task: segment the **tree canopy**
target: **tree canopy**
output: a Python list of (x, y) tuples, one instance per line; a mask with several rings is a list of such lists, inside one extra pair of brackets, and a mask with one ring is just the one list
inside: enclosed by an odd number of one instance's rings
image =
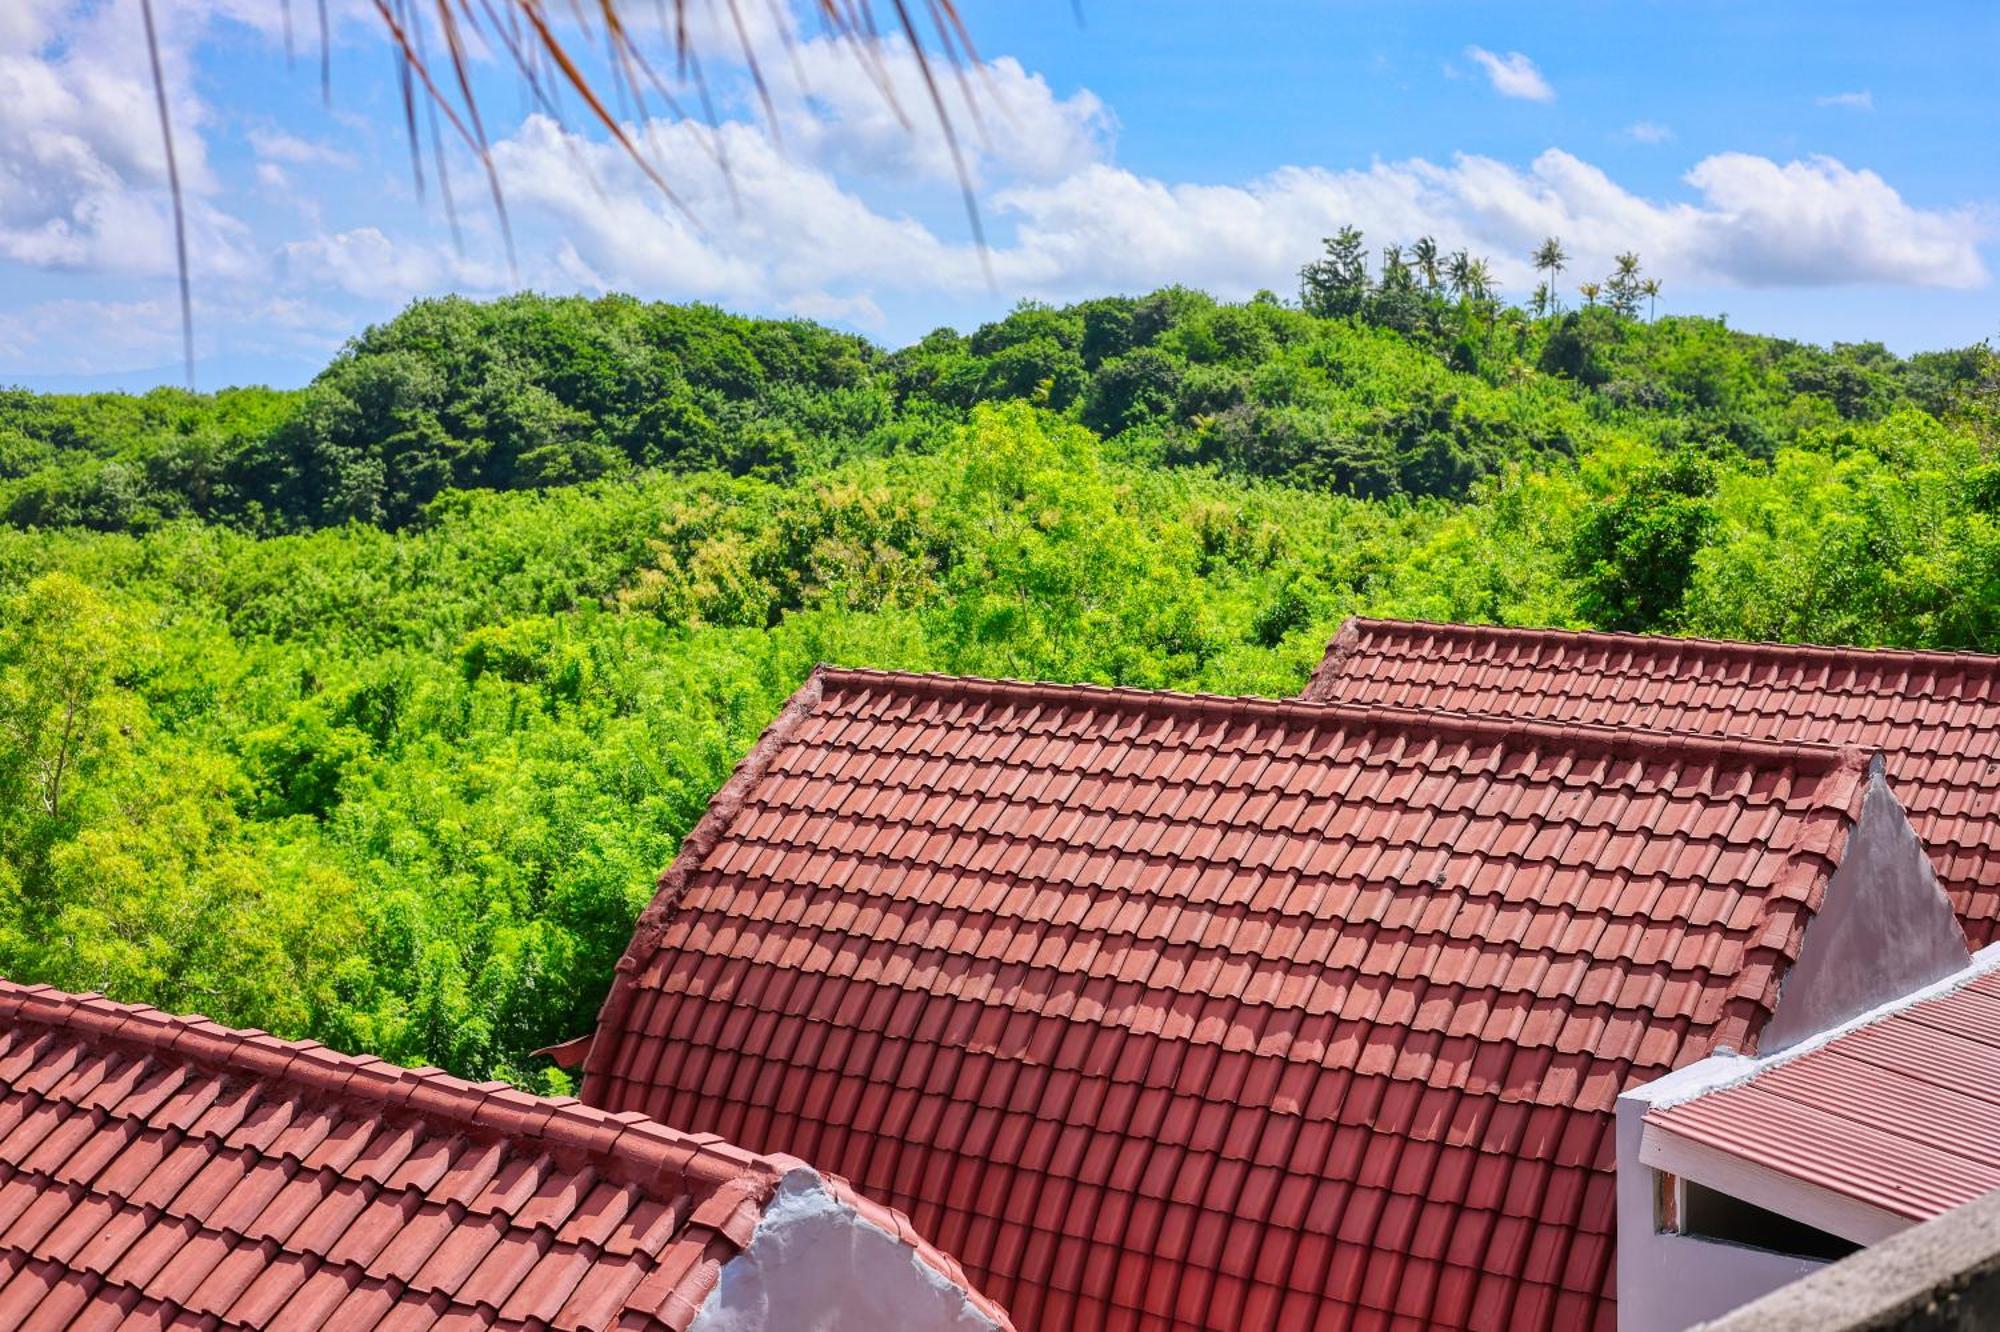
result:
[(1222, 302), (1183, 289), (1018, 310), (967, 335), (943, 330), (894, 353), (819, 326), (617, 299), (425, 302), (355, 339), (308, 389), (0, 399), (0, 971), (464, 1072), (561, 1085), (529, 1052), (586, 1030), (650, 885), (730, 768), (815, 662), (1280, 695), (1294, 692), (1348, 613), (1987, 650), (2000, 649), (2000, 368), (1986, 347), (1900, 359), (1875, 346), (1811, 347), (1609, 304), (1536, 316), (1481, 295), (1476, 264), (1413, 242), (1387, 281), (1364, 268), (1353, 303)]

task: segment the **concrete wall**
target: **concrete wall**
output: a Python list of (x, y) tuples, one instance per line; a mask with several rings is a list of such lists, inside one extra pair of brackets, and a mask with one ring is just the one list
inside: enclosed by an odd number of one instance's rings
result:
[(1656, 1218), (1656, 1173), (1640, 1163), (1641, 1120), (1653, 1102), (1685, 1099), (1703, 1087), (1731, 1081), (1755, 1065), (1754, 1059), (1719, 1055), (1621, 1095), (1616, 1109), (1617, 1175), (1617, 1307), (1619, 1332), (1676, 1332), (1724, 1313), (1824, 1267), (1825, 1263), (1721, 1242), (1658, 1232)]
[(800, 1169), (787, 1176), (763, 1216), (747, 1247), (722, 1269), (718, 1284), (689, 1327), (691, 1332), (993, 1332), (998, 1324), (967, 1302), (961, 1290), (923, 1262), (897, 1237), (872, 1225), (827, 1190), (816, 1172)]
[(1777, 1006), (1758, 1039), (1759, 1052), (1767, 1055), (1910, 993), (1964, 967), (1970, 957), (1964, 937), (1927, 856), (1885, 779), (1879, 757), (1871, 767), (1863, 806), (1817, 914), (1807, 926), (1799, 957), (1781, 983)]

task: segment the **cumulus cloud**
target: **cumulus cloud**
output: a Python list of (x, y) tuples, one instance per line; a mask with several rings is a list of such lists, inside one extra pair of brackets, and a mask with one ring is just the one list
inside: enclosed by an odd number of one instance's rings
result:
[(303, 138), (275, 128), (260, 127), (251, 129), (247, 138), (260, 162), (295, 165), (325, 165), (339, 167), (352, 167), (356, 163), (352, 155), (331, 145)]
[(1466, 48), (1465, 55), (1481, 67), (1495, 91), (1508, 98), (1545, 102), (1554, 100), (1556, 95), (1532, 59), (1517, 50), (1501, 55), (1475, 45)]
[[(1985, 229), (1974, 214), (1915, 208), (1877, 174), (1823, 156), (1785, 163), (1737, 152), (1704, 158), (1685, 175), (1692, 197), (1667, 201), (1638, 195), (1574, 154), (1549, 149), (1524, 167), (1473, 154), (1440, 163), (1416, 158), (1351, 170), (1289, 167), (1241, 185), (1196, 185), (1159, 180), (1096, 160), (1054, 179), (1018, 181), (986, 196), (998, 237), (988, 257), (1000, 291), (1059, 298), (1180, 281), (1242, 297), (1262, 287), (1290, 289), (1298, 264), (1340, 225), (1357, 225), (1378, 243), (1427, 235), (1490, 256), (1504, 285), (1524, 293), (1535, 280), (1527, 258), (1542, 237), (1560, 234), (1582, 273), (1609, 266), (1613, 254), (1637, 248), (1652, 272), (1677, 283), (1758, 287), (1871, 283), (1951, 288), (1977, 287), (1988, 278), (1978, 248)], [(751, 126), (723, 129), (735, 187), (733, 195), (693, 126), (654, 126), (647, 137), (700, 226), (667, 204), (617, 150), (573, 136), (546, 118), (534, 118), (494, 151), (511, 200), (551, 222), (567, 240), (562, 272), (583, 285), (870, 319), (883, 297), (913, 293), (977, 294), (986, 289), (979, 254), (959, 236), (875, 207), (824, 166), (787, 155)]]
[(1109, 110), (1087, 89), (1059, 98), (1040, 74), (1030, 72), (1011, 56), (994, 59), (966, 75), (980, 91), (976, 105), (965, 102), (955, 82), (946, 82), (946, 105), (953, 127), (948, 135), (931, 102), (921, 68), (909, 44), (899, 37), (885, 43), (872, 60), (864, 60), (850, 44), (823, 38), (799, 43), (792, 52), (794, 76), (776, 87), (779, 130), (788, 151), (834, 171), (900, 180), (954, 180), (953, 139), (976, 180), (986, 175), (1037, 180), (1054, 180), (1104, 156), (1114, 128)]
[[(17, 0), (0, 30), (0, 258), (36, 267), (151, 274), (170, 271), (173, 263), (164, 153), (141, 24), (133, 0), (94, 5), (68, 0)], [(245, 229), (214, 202), (215, 180), (209, 165), (204, 131), (212, 118), (206, 105), (190, 92), (190, 49), (219, 6), (192, 1), (162, 9), (161, 54), (174, 93), (171, 105), (180, 168), (188, 197), (191, 249), (197, 268), (212, 274), (241, 273), (246, 266)]]
[(498, 292), (509, 283), (505, 266), (463, 257), (437, 243), (394, 238), (377, 227), (363, 227), (286, 243), (277, 250), (275, 267), (278, 282), (293, 290), (332, 289), (381, 304), (402, 303), (417, 296), (445, 291)]
[(1548, 150), (1523, 169), (1487, 157), (1463, 155), (1444, 165), (1417, 158), (1358, 170), (1287, 169), (1240, 188), (1174, 187), (1103, 168), (1052, 189), (1012, 191), (1003, 201), (1024, 216), (1023, 245), (1081, 272), (1094, 256), (1140, 268), (1161, 252), (1197, 270), (1193, 275), (1236, 290), (1280, 283), (1296, 259), (1336, 226), (1350, 222), (1384, 241), (1426, 234), (1491, 255), (1502, 278), (1523, 291), (1533, 278), (1525, 257), (1544, 235), (1562, 235), (1584, 272), (1624, 250), (1638, 249), (1654, 272), (1683, 282), (1758, 287), (1868, 282), (1937, 287), (1974, 287), (1987, 280), (1978, 247), (1984, 229), (1972, 214), (1915, 209), (1879, 176), (1824, 157), (1782, 164), (1746, 154), (1722, 154), (1700, 161), (1685, 177), (1699, 202), (1654, 201), (1621, 187), (1601, 169), (1561, 150)]
[(1872, 92), (1868, 90), (1856, 90), (1820, 96), (1815, 99), (1815, 104), (1822, 107), (1874, 111)]

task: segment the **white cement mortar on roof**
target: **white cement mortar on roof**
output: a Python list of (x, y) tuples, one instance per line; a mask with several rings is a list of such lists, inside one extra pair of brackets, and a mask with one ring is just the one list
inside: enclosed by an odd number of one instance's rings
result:
[(2000, 967), (2000, 942), (1975, 952), (1967, 966), (1933, 983), (1899, 997), (1769, 1055), (1716, 1054), (1627, 1091), (1620, 1097), (1643, 1101), (1648, 1108), (1666, 1108), (1752, 1080), (1767, 1071), (1798, 1059), (1849, 1034), (1922, 1003), (1947, 996)]
[(820, 1177), (810, 1170), (795, 1170), (782, 1181), (745, 1249), (722, 1267), (718, 1284), (692, 1322), (690, 1332), (993, 1332), (999, 1325), (965, 1299), (965, 1292), (923, 1261), (896, 1236), (871, 1224), (828, 1191)]

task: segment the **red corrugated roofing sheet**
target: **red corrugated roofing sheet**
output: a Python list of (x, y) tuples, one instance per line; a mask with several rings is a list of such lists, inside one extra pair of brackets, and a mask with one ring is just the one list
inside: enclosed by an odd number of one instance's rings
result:
[[(0, 1325), (10, 1329), (201, 1327), (239, 1329), (685, 1329), (716, 1283), (721, 1267), (746, 1244), (779, 1182), (799, 1161), (749, 1154), (710, 1135), (677, 1133), (643, 1117), (531, 1096), (500, 1083), (478, 1084), (141, 1008), (0, 981)], [(868, 1218), (911, 1243), (921, 1260), (962, 1283), (962, 1273), (889, 1210), (863, 1202)], [(1004, 1327), (1005, 1314), (967, 1292)]]
[(1307, 699), (1431, 708), (1513, 718), (1632, 726), (1716, 736), (1853, 745), (1886, 753), (1890, 781), (1928, 852), (1974, 949), (2000, 939), (2000, 656), (1733, 643), (1708, 640), (1356, 619), (1343, 627), (1304, 695)]
[(1610, 1327), (1615, 1095), (1724, 1043), (1751, 1046), (1864, 790), (1861, 752), (1499, 723), (1378, 709), (822, 670), (800, 691), (692, 832), (622, 963), (587, 1062), (585, 1099), (612, 1109), (640, 1109), (754, 1145), (786, 1143), (905, 1209), (1029, 1328)]
[(1920, 1001), (1729, 1086), (1647, 1114), (1645, 1123), (1788, 1177), (1914, 1222), (1926, 1220), (2000, 1187), (2000, 975), (1989, 970), (1949, 994)]

